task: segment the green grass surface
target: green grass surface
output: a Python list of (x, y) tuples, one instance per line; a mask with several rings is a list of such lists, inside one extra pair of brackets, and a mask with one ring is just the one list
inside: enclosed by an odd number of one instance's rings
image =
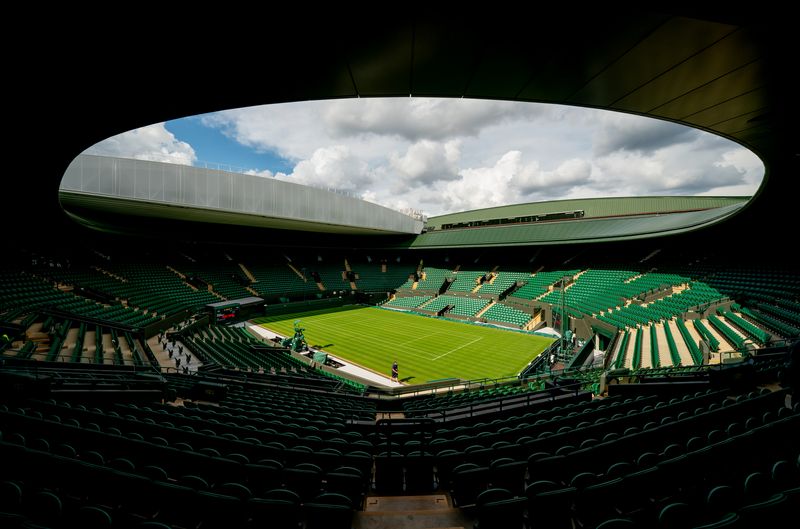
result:
[(284, 336), (293, 334), (293, 322), (299, 318), (309, 345), (387, 376), (394, 360), (398, 361), (400, 381), (413, 384), (448, 378), (476, 379), (515, 376), (553, 341), (548, 338), (476, 325), (472, 325), (371, 307), (343, 307), (335, 309), (259, 318), (253, 322)]

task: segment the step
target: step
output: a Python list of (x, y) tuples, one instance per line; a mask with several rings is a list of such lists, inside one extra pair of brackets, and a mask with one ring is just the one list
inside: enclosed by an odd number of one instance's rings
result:
[(473, 521), (462, 510), (454, 508), (446, 494), (434, 494), (415, 496), (371, 496), (366, 499), (364, 511), (356, 513), (353, 525), (354, 529), (472, 529)]
[(252, 273), (246, 266), (244, 263), (238, 263), (238, 265), (247, 278), (253, 283), (258, 282), (254, 275)]
[(366, 499), (364, 512), (398, 512), (435, 510), (433, 511), (453, 510), (446, 495), (442, 494), (427, 494), (429, 495), (405, 496), (371, 496)]
[(302, 273), (295, 267), (290, 263), (287, 263), (287, 265), (299, 278), (305, 282), (307, 282), (307, 279), (303, 273)]
[(477, 313), (475, 315), (476, 318), (480, 318), (484, 313), (488, 311), (490, 307), (496, 304), (496, 302), (497, 301), (493, 300), (489, 303), (482, 309)]

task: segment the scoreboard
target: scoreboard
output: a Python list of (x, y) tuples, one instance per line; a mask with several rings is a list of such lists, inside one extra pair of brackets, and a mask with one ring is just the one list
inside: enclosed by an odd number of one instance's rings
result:
[(215, 307), (214, 312), (214, 317), (215, 321), (219, 323), (223, 323), (237, 319), (241, 305), (238, 303), (232, 303), (218, 307)]
[(250, 297), (213, 303), (205, 305), (206, 312), (212, 318), (210, 319), (218, 324), (225, 324), (232, 323), (255, 316), (262, 315), (264, 311), (265, 304), (263, 299), (258, 297)]

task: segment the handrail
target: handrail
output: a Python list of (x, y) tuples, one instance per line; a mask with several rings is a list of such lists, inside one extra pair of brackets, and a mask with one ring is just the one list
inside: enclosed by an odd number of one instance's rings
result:
[(537, 391), (529, 391), (524, 393), (487, 400), (480, 400), (476, 402), (458, 403), (448, 407), (437, 406), (432, 408), (422, 408), (413, 410), (395, 409), (385, 409), (380, 412), (385, 414), (402, 413), (410, 413), (414, 415), (408, 419), (415, 419), (428, 418), (440, 422), (466, 418), (470, 418), (490, 412), (498, 413), (506, 410), (527, 407), (536, 402), (542, 402), (553, 401), (560, 397), (571, 394), (578, 395), (583, 387), (584, 382), (571, 382), (566, 384), (556, 386)]
[[(88, 371), (102, 369), (129, 368), (134, 371), (159, 372), (158, 367), (152, 365), (146, 355), (142, 358), (143, 362), (139, 365), (133, 364), (121, 364), (113, 362), (96, 363), (93, 355), (81, 355), (73, 358), (72, 354), (59, 354), (52, 359), (48, 360), (38, 360), (30, 358), (25, 359), (16, 357), (8, 354), (10, 352), (19, 353), (20, 349), (6, 349), (0, 356), (5, 364), (18, 366), (25, 365), (31, 365), (36, 369), (42, 370), (59, 368), (70, 366), (69, 368), (73, 370), (80, 370), (82, 365)], [(132, 353), (142, 355), (138, 352), (132, 351)]]
[[(533, 391), (473, 402), (458, 403), (445, 407), (440, 404), (433, 408), (420, 408), (408, 412), (421, 416), (414, 419), (427, 417), (440, 421), (445, 421), (474, 416), (492, 410), (499, 412), (518, 407), (528, 406), (534, 401), (543, 402), (573, 392), (577, 395), (588, 382), (579, 380), (558, 385), (541, 391)], [(447, 380), (426, 385), (409, 386), (393, 392), (371, 387), (361, 397), (376, 401), (391, 399), (395, 400), (403, 396), (418, 396), (427, 391), (433, 396), (440, 392), (430, 390), (448, 388), (448, 392), (460, 387), (467, 392), (472, 390), (526, 384), (532, 381), (556, 380), (560, 377), (578, 377), (595, 374), (601, 369), (584, 367), (576, 369), (564, 369), (529, 377), (515, 377), (487, 378), (471, 380)], [(38, 375), (53, 372), (89, 373), (101, 376), (105, 374), (146, 373), (173, 374), (179, 372), (173, 367), (157, 367), (146, 364), (142, 365), (98, 364), (91, 362), (73, 362), (71, 355), (58, 355), (58, 361), (52, 362), (17, 358), (6, 353), (10, 352), (17, 354), (20, 349), (9, 349), (0, 356), (0, 370), (31, 372)], [(288, 374), (261, 377), (258, 373), (243, 371), (233, 373), (226, 371), (221, 373), (222, 379), (237, 384), (303, 389), (309, 391), (327, 392), (327, 388), (316, 379), (314, 384), (305, 384)], [(705, 370), (713, 370), (724, 366), (703, 365), (662, 367), (654, 370), (660, 372), (666, 370), (678, 376), (684, 373), (697, 372), (698, 368)], [(795, 340), (783, 340), (762, 351), (756, 351), (754, 356), (769, 358), (785, 353), (785, 349)], [(404, 413), (403, 409), (380, 408), (381, 413)], [(630, 375), (639, 376), (648, 374), (651, 370), (633, 370)], [(747, 350), (743, 360), (754, 352)], [(204, 376), (201, 371), (189, 376)], [(81, 359), (93, 357), (80, 356)], [(364, 420), (353, 418), (359, 422)]]

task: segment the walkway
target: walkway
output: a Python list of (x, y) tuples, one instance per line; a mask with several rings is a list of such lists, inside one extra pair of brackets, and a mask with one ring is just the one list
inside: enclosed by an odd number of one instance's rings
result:
[[(404, 383), (394, 382), (388, 377), (354, 364), (344, 359), (335, 356), (328, 353), (328, 356), (335, 361), (344, 365), (336, 370), (339, 372), (346, 373), (368, 381), (373, 385), (388, 388), (403, 387)], [(262, 327), (248, 323), (247, 328), (250, 332), (271, 341), (275, 337), (283, 338), (284, 337)], [(310, 350), (316, 351), (314, 348)]]

